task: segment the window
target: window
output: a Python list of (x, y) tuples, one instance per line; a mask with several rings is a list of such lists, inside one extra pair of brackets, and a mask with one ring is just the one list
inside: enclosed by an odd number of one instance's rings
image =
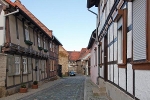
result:
[(95, 47), (94, 51), (95, 49), (95, 66), (97, 66), (97, 48)]
[(28, 71), (26, 72), (31, 73), (32, 69), (32, 59), (30, 58), (28, 58), (28, 70), (27, 68)]
[(19, 57), (15, 57), (15, 67), (16, 71), (15, 69), (15, 75), (21, 74), (20, 73), (20, 58)]
[(29, 29), (27, 25), (25, 23), (25, 39), (28, 40), (29, 40)]
[(51, 50), (51, 46), (52, 48), (51, 44), (52, 45), (50, 41), (50, 52)]
[(26, 74), (27, 72), (27, 59), (25, 58), (23, 58), (23, 73)]
[(123, 63), (123, 37), (122, 24), (122, 17), (118, 22), (118, 26), (117, 24), (118, 28), (118, 63)]
[(18, 21), (17, 16), (15, 16), (16, 26), (16, 31), (17, 39), (19, 39), (18, 26)]
[(53, 42), (53, 53), (55, 49), (55, 44)]
[(46, 62), (42, 61), (42, 71), (45, 71), (45, 63)]
[(48, 49), (46, 47), (46, 43), (44, 38), (44, 49)]
[(40, 40), (40, 35), (38, 35), (38, 47), (41, 47)]

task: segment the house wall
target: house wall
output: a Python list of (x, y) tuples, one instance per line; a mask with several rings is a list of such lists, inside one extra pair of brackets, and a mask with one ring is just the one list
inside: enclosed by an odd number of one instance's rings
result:
[(59, 46), (59, 64), (62, 65), (62, 74), (64, 75), (68, 75), (68, 54), (66, 50), (61, 46)]
[(7, 59), (6, 61), (7, 57), (3, 54), (0, 54), (0, 60), (1, 64), (0, 69), (1, 69), (0, 74), (0, 86), (5, 86), (5, 82), (6, 74), (6, 67)]
[[(4, 35), (4, 29), (3, 29), (1, 30), (0, 31), (0, 44), (1, 46), (4, 45), (4, 38), (5, 40)], [(0, 26), (1, 27), (5, 26), (4, 25), (4, 11), (2, 9), (2, 12), (0, 14), (0, 23), (1, 21)]]
[[(4, 29), (1, 29), (4, 27), (4, 23), (2, 22), (6, 22), (3, 18), (4, 13), (3, 9), (0, 15), (0, 41), (0, 46), (2, 46), (2, 51), (0, 55), (0, 71), (1, 69), (0, 76), (0, 97), (1, 97), (13, 94), (17, 92), (19, 92), (20, 85), (23, 83), (25, 83), (27, 87), (31, 87), (33, 81), (37, 80), (38, 82), (39, 80), (39, 86), (42, 82), (42, 81), (48, 78), (55, 78), (57, 74), (58, 56), (58, 52), (59, 50), (58, 45), (61, 44), (57, 42), (57, 39), (51, 41), (51, 37), (46, 36), (49, 34), (45, 33), (42, 33), (41, 35), (41, 29), (33, 29), (33, 23), (31, 22), (31, 24), (28, 24), (29, 30), (29, 38), (31, 42), (33, 42), (34, 43), (30, 46), (28, 45), (24, 42), (25, 38), (23, 26), (23, 22), (22, 17), (24, 16), (19, 13), (21, 12), (18, 12), (17, 18), (17, 23), (14, 15), (9, 15), (7, 21), (6, 25), (10, 27), (7, 27), (5, 33), (5, 38), (3, 35), (4, 31)], [(31, 49), (39, 53), (46, 54), (42, 56), (42, 57), (37, 54), (22, 52), (19, 48), (19, 50), (15, 47), (12, 45), (6, 46), (2, 44), (9, 42), (15, 44), (15, 46), (20, 46), (24, 48), (22, 49)], [(28, 65), (28, 59), (27, 62), (27, 73), (23, 73), (23, 59), (21, 58), (31, 58), (31, 63), (32, 64)], [(44, 50), (40, 51), (38, 48), (37, 37), (37, 35), (40, 35), (40, 42), (42, 47), (44, 48), (44, 38), (46, 43), (46, 48), (48, 51), (49, 52), (44, 52)], [(19, 57), (20, 61), (19, 63), (20, 65), (20, 70), (19, 68), (20, 73), (16, 74), (16, 69), (15, 59), (11, 60), (9, 59), (15, 57)], [(49, 45), (50, 45), (49, 42), (51, 42), (54, 44), (53, 48), (53, 52), (52, 50)], [(19, 39), (17, 39), (17, 35), (16, 24), (18, 25), (18, 29)], [(52, 65), (48, 63), (50, 59), (53, 60), (54, 60), (54, 64)], [(38, 66), (37, 71), (35, 70), (36, 68), (36, 60), (38, 60)], [(27, 21), (31, 21), (32, 19), (28, 19), (24, 21), (27, 23)], [(53, 67), (53, 71), (49, 69)], [(44, 57), (45, 55), (50, 57)], [(5, 41), (7, 40), (11, 40), (9, 41)], [(8, 35), (6, 35), (7, 34), (8, 32)], [(30, 65), (30, 70), (29, 68)], [(0, 2), (1, 4), (1, 0)], [(13, 65), (12, 63), (13, 61)]]
[[(112, 98), (112, 100), (134, 100), (132, 99), (148, 100), (150, 99), (150, 95), (149, 87), (150, 89), (149, 82), (150, 78), (149, 80), (150, 73), (149, 69), (145, 67), (145, 64), (137, 65), (141, 62), (145, 59), (139, 59), (140, 62), (136, 61), (137, 60), (132, 61), (133, 57), (133, 55), (136, 55), (136, 57), (141, 58), (137, 55), (140, 51), (136, 49), (138, 47), (137, 46), (134, 35), (136, 35), (136, 32), (138, 32), (138, 30), (136, 30), (132, 31), (135, 26), (139, 27), (139, 31), (140, 30), (140, 24), (133, 24), (133, 20), (135, 17), (133, 19), (133, 9), (132, 9), (134, 1), (138, 2), (140, 2), (136, 4), (144, 4), (147, 0), (142, 1), (138, 0), (135, 0), (132, 2), (127, 2), (123, 0), (117, 0), (113, 2), (113, 0), (107, 0), (105, 8), (104, 7), (104, 3), (103, 5), (102, 3), (102, 7), (99, 6), (99, 19), (101, 23), (98, 27), (98, 32), (102, 37), (103, 35), (103, 31), (102, 33), (101, 30), (108, 16), (108, 15), (113, 7), (113, 4), (117, 2), (117, 9), (127, 9), (127, 32), (122, 34), (126, 34), (126, 45), (126, 51), (123, 51), (126, 53), (125, 60), (126, 58), (125, 65), (123, 63), (122, 65), (118, 64), (118, 54), (120, 58), (120, 55), (117, 53), (119, 52), (118, 47), (118, 33), (117, 22), (113, 22), (109, 25), (105, 35), (106, 35), (107, 39), (107, 65), (107, 79), (105, 82), (104, 77), (104, 51), (104, 45), (105, 45), (104, 41), (104, 37), (100, 39), (102, 51), (101, 50), (100, 55), (102, 55), (99, 60), (103, 61), (100, 63), (101, 66), (99, 70), (100, 73), (99, 83), (99, 87), (106, 87), (106, 91), (108, 96)], [(91, 79), (95, 84), (96, 82), (95, 73), (97, 73), (98, 69), (95, 68), (97, 67), (93, 67), (94, 65), (94, 60), (95, 56), (94, 51), (95, 43), (94, 43), (91, 49)], [(145, 50), (143, 53), (146, 54), (146, 50), (147, 50), (144, 43), (142, 50)], [(142, 10), (147, 8), (148, 7), (142, 6), (141, 8)], [(139, 11), (136, 12), (143, 12), (140, 14), (146, 14), (146, 9), (145, 12)], [(143, 56), (145, 57), (147, 56), (146, 60), (149, 61), (148, 56), (149, 55)], [(140, 21), (140, 16), (135, 20)], [(112, 14), (111, 16), (113, 17), (116, 16)], [(149, 63), (148, 65), (147, 62), (143, 62), (146, 63), (149, 67)], [(124, 28), (122, 25), (123, 29), (123, 33), (124, 32)], [(125, 12), (124, 11), (124, 15), (121, 16), (125, 16)], [(134, 62), (138, 62), (135, 65)], [(106, 27), (107, 25), (109, 23), (106, 23)], [(138, 66), (139, 66), (135, 68), (134, 66)], [(103, 12), (101, 10), (104, 9)], [(125, 17), (121, 18), (125, 19)], [(123, 19), (123, 23), (124, 25), (124, 21)], [(146, 37), (147, 35), (143, 36)], [(137, 7), (133, 8), (136, 9), (136, 8)], [(147, 25), (146, 22), (145, 25)], [(101, 31), (102, 34), (100, 34)], [(141, 47), (138, 48), (141, 49)], [(134, 44), (133, 42), (134, 39)], [(100, 2), (101, 3), (102, 0)], [(145, 29), (143, 31), (141, 30), (143, 32)]]
[[(99, 58), (95, 59), (95, 50), (94, 49), (98, 47), (95, 43), (94, 43), (91, 49), (91, 66), (90, 67), (91, 73), (90, 77), (91, 75), (91, 80), (96, 84), (97, 84), (98, 72), (98, 64), (99, 63), (95, 64), (95, 60), (97, 60), (97, 62), (99, 61), (97, 59)], [(97, 50), (97, 52), (98, 52), (98, 51)]]

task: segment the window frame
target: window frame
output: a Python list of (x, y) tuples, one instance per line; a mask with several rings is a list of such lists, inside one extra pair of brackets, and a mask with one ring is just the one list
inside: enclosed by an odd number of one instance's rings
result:
[[(25, 34), (25, 39), (26, 41), (30, 41), (30, 38), (29, 33), (30, 35), (29, 30), (29, 26), (26, 24), (24, 24), (25, 28), (24, 26)], [(28, 40), (27, 38), (28, 36)]]
[[(113, 17), (114, 22), (117, 22), (117, 24), (119, 20), (122, 16), (122, 28), (123, 42), (122, 49), (123, 49), (122, 53), (123, 51), (122, 59), (122, 63), (118, 63), (118, 67), (121, 68), (127, 68), (127, 54), (126, 56), (127, 52), (127, 8), (123, 8), (125, 9), (118, 9)], [(118, 39), (117, 41), (117, 49), (118, 47)], [(118, 59), (118, 52), (117, 54), (117, 61)]]
[[(15, 73), (13, 74), (17, 75), (20, 75), (20, 57), (16, 56), (15, 56), (14, 60), (15, 59)], [(17, 70), (17, 66), (16, 65), (18, 65), (18, 73)], [(17, 58), (18, 60), (17, 62), (16, 60)]]
[[(28, 68), (26, 67), (28, 67), (27, 63), (28, 65), (27, 60), (27, 58), (22, 58), (23, 68), (23, 74), (27, 74), (28, 70)], [(26, 62), (23, 61), (26, 60)]]

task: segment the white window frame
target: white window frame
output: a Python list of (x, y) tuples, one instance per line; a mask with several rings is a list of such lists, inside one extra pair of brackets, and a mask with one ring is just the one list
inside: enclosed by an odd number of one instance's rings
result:
[(44, 49), (48, 49), (46, 47), (46, 43), (44, 38)]
[(123, 32), (122, 28), (118, 30), (118, 63), (123, 63)]
[[(19, 75), (20, 73), (20, 57), (15, 57), (15, 65), (16, 69), (15, 67), (16, 71), (15, 69), (15, 75)], [(18, 67), (18, 68), (17, 69), (17, 67)]]
[(27, 58), (23, 58), (23, 74), (27, 74)]
[(52, 46), (50, 41), (50, 43), (50, 50), (51, 52), (51, 48)]
[(41, 47), (40, 38), (39, 34), (38, 37), (38, 47)]
[(29, 37), (29, 30), (28, 25), (25, 24), (25, 38), (26, 40), (30, 40)]

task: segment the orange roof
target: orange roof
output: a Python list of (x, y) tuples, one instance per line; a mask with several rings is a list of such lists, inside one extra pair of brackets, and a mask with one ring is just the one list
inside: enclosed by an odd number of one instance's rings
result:
[(75, 61), (79, 59), (80, 53), (79, 51), (68, 51), (69, 55), (69, 60), (71, 61)]
[(47, 33), (51, 38), (52, 36), (52, 30), (50, 30), (42, 23), (27, 9), (26, 8), (25, 6), (21, 4), (20, 0), (16, 0), (14, 3), (9, 0), (5, 0), (7, 3), (14, 7), (17, 7), (21, 10), (27, 15), (40, 27), (42, 28), (40, 29), (44, 29), (42, 30), (46, 32), (44, 33)]
[(90, 53), (90, 52), (91, 51), (86, 48), (82, 48), (80, 54), (79, 60), (86, 56), (86, 55)]

